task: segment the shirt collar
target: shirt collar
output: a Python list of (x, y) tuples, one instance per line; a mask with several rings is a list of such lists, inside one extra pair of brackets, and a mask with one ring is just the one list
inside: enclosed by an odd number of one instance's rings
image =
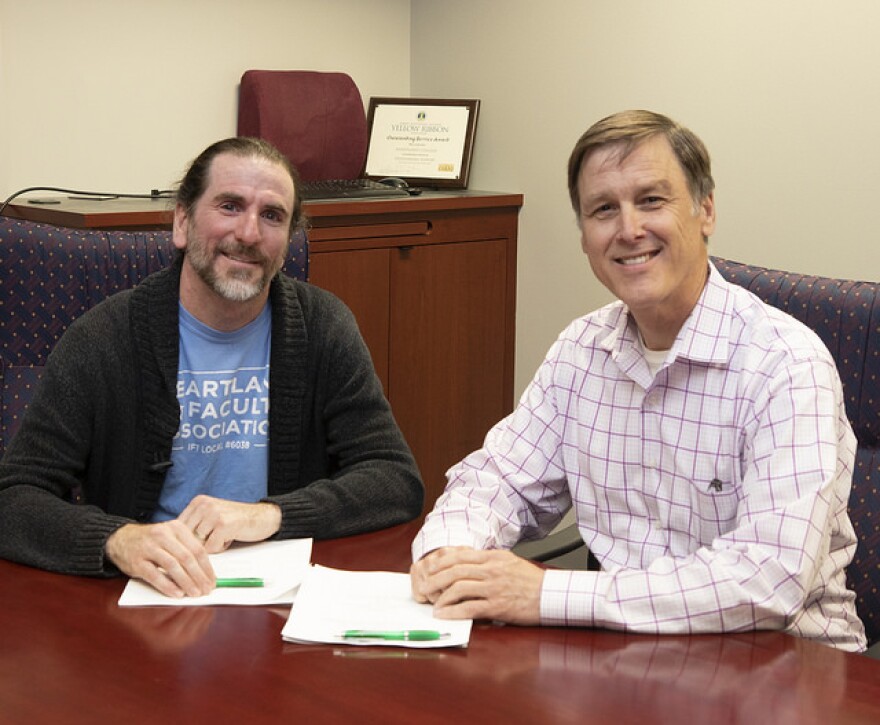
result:
[[(698, 301), (679, 332), (667, 356), (667, 364), (678, 358), (707, 363), (725, 362), (728, 358), (732, 306), (733, 302), (730, 285), (709, 261), (709, 276)], [(628, 308), (622, 303), (618, 303), (615, 312), (608, 320), (609, 328), (607, 333), (599, 343), (602, 348), (608, 351), (623, 371), (631, 375), (644, 364), (647, 368), (638, 338), (638, 330)]]
[(673, 356), (706, 363), (722, 363), (728, 361), (730, 333), (734, 300), (729, 284), (710, 261), (707, 283), (696, 305), (677, 336), (671, 351)]

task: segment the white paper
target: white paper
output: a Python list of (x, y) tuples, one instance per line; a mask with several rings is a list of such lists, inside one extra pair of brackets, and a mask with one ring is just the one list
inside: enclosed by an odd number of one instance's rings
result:
[(287, 540), (234, 545), (225, 551), (208, 556), (217, 578), (254, 577), (264, 578), (264, 586), (256, 588), (217, 588), (206, 596), (175, 598), (165, 596), (146, 583), (133, 579), (128, 582), (118, 602), (119, 606), (179, 606), (288, 604), (294, 601), (296, 591), (308, 569), (311, 556), (312, 539), (293, 539)]
[[(403, 573), (346, 571), (314, 565), (310, 568), (301, 585), (287, 622), (282, 631), (282, 637), (288, 641), (303, 643), (320, 643), (393, 646), (416, 648), (467, 646), (473, 620), (441, 620), (432, 615), (432, 605), (418, 603), (412, 598), (409, 574)], [(433, 641), (367, 640), (347, 640), (342, 635), (347, 630), (399, 631), (412, 630), (433, 630), (443, 633), (441, 639)]]

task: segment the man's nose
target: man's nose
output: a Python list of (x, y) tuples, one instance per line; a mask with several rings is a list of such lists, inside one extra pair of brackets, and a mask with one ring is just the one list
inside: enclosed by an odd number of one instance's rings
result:
[(639, 239), (644, 235), (642, 215), (638, 208), (632, 205), (623, 205), (620, 209), (618, 234), (622, 241), (634, 241)]
[(238, 241), (245, 244), (253, 244), (259, 241), (260, 235), (259, 217), (257, 213), (245, 212), (239, 218), (236, 227), (236, 236)]

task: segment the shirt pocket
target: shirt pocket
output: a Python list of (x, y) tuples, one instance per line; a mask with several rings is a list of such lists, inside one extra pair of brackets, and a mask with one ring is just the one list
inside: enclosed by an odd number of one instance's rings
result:
[(693, 517), (691, 524), (691, 532), (701, 546), (710, 545), (715, 538), (736, 528), (740, 501), (740, 488), (733, 474), (734, 468), (715, 459), (709, 463), (698, 462), (693, 476), (689, 476), (687, 484)]

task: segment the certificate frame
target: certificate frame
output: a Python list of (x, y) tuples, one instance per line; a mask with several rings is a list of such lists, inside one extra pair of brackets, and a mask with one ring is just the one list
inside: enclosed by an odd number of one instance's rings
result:
[(466, 189), (468, 185), (480, 104), (479, 99), (458, 99), (371, 97), (368, 109), (368, 147), (364, 176), (373, 179), (395, 177), (405, 180), (409, 185), (442, 189)]

